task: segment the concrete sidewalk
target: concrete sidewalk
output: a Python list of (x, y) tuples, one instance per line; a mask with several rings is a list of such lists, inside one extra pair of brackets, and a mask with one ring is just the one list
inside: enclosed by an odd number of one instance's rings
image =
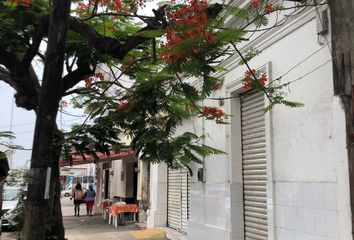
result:
[[(124, 226), (119, 225), (118, 228), (108, 224), (108, 220), (103, 220), (101, 214), (97, 212), (92, 216), (88, 216), (84, 215), (86, 211), (84, 205), (81, 206), (80, 217), (73, 216), (74, 214), (74, 207), (72, 201), (68, 198), (62, 198), (62, 208), (65, 231), (65, 237), (69, 240), (141, 240), (187, 240), (186, 235), (169, 228), (159, 228), (143, 230), (138, 230), (135, 224), (131, 223)], [(0, 236), (0, 240), (16, 240), (16, 232), (9, 233), (5, 232)]]
[[(68, 198), (62, 198), (62, 210), (64, 218), (64, 224), (67, 240), (109, 240), (113, 239), (118, 240), (150, 240), (148, 239), (161, 240), (165, 239), (174, 240), (185, 240), (187, 239), (185, 235), (169, 228), (159, 228), (143, 230), (138, 230), (135, 224), (131, 223), (124, 226), (119, 225), (118, 228), (108, 224), (108, 220), (103, 220), (101, 214), (97, 210), (95, 215), (91, 217), (84, 215), (77, 217), (74, 216), (72, 200), (71, 202)], [(80, 213), (85, 215), (85, 208), (82, 204)]]
[(101, 215), (96, 215), (91, 217), (87, 216), (83, 216), (77, 217), (74, 216), (70, 217), (64, 217), (64, 224), (66, 235), (67, 240), (111, 240), (115, 239), (129, 240), (133, 240), (130, 233), (137, 230), (135, 224), (131, 224), (126, 226), (119, 226), (117, 229), (113, 226), (108, 224), (108, 222), (102, 219)]

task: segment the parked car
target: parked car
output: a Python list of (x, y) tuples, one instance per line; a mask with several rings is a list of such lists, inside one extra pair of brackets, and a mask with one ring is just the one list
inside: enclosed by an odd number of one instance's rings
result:
[(64, 197), (70, 197), (72, 194), (72, 190), (70, 187), (69, 189), (63, 190), (61, 192), (61, 196)]
[(14, 211), (19, 201), (20, 190), (21, 188), (17, 186), (5, 186), (3, 190), (2, 214), (1, 221), (1, 228), (5, 227), (10, 228), (14, 225), (17, 223), (14, 220), (15, 216)]

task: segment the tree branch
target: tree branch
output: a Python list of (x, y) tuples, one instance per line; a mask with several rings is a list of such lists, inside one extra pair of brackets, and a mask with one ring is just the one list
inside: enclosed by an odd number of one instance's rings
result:
[(77, 69), (69, 73), (65, 76), (64, 76), (62, 80), (63, 82), (63, 95), (67, 95), (66, 92), (68, 90), (73, 87), (82, 80), (88, 75), (90, 75), (94, 74), (94, 70), (92, 68), (91, 70), (90, 64), (78, 59), (77, 64)]
[(139, 15), (135, 14), (120, 13), (114, 12), (103, 12), (99, 13), (93, 14), (89, 16), (84, 18), (80, 18), (80, 20), (85, 21), (89, 20), (93, 18), (105, 16), (116, 16), (129, 17), (133, 17), (143, 19), (152, 19), (155, 17)]
[[(103, 54), (107, 54), (111, 56), (120, 60), (124, 58), (127, 53), (131, 50), (135, 48), (139, 45), (151, 39), (146, 37), (138, 36), (134, 36), (129, 38), (123, 43), (116, 39), (104, 36), (103, 36), (96, 31), (90, 26), (81, 20), (77, 18), (71, 17), (70, 22), (70, 29), (88, 40), (93, 47), (98, 51)], [(155, 17), (152, 17), (145, 21), (148, 23), (147, 26), (143, 27), (139, 32), (164, 28), (166, 25), (165, 19), (164, 6), (159, 9), (154, 11)]]
[(38, 96), (39, 84), (38, 79), (33, 69), (32, 65), (24, 66), (24, 64), (17, 58), (15, 54), (8, 52), (5, 47), (0, 44), (0, 64), (4, 65), (7, 70), (8, 70), (11, 81), (7, 83), (11, 85), (16, 91), (15, 97), (17, 106), (22, 107), (28, 110), (32, 110), (36, 108), (38, 103)]
[(97, 91), (95, 90), (87, 90), (87, 88), (76, 88), (78, 89), (74, 89), (70, 91), (65, 92), (63, 96), (67, 96), (73, 94), (86, 94), (91, 93)]
[(0, 44), (0, 64), (3, 64), (7, 69), (11, 71), (16, 70), (17, 66), (21, 65), (20, 64), (20, 62), (18, 59), (15, 54), (8, 52), (5, 48), (5, 47)]
[(49, 16), (44, 16), (46, 17), (41, 18), (36, 28), (32, 37), (32, 43), (27, 51), (24, 56), (22, 62), (26, 65), (24, 66), (28, 66), (36, 55), (38, 54), (39, 47), (42, 40), (44, 36), (46, 36), (48, 32), (49, 22)]
[(117, 57), (116, 55), (121, 47), (121, 43), (115, 39), (104, 36), (103, 36), (93, 29), (92, 27), (78, 19), (74, 17), (70, 17), (70, 29), (75, 32), (79, 34), (83, 37), (98, 51), (103, 54), (108, 54), (112, 56)]
[(0, 66), (0, 80), (1, 80), (10, 85), (11, 86), (13, 85), (12, 80), (10, 74), (8, 70)]

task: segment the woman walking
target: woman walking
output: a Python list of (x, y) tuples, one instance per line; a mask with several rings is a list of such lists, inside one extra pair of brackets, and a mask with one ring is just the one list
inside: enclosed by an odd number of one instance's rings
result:
[(73, 192), (71, 199), (74, 198), (74, 208), (75, 216), (80, 216), (80, 204), (83, 203), (83, 196), (84, 196), (82, 188), (80, 183), (77, 183)]
[(95, 190), (94, 190), (92, 185), (90, 183), (88, 191), (87, 189), (85, 193), (85, 199), (86, 205), (87, 215), (92, 216), (92, 211), (94, 203), (95, 195)]

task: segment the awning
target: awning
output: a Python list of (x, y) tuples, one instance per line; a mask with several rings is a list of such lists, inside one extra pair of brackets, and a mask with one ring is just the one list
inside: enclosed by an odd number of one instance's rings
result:
[[(108, 162), (110, 161), (123, 159), (134, 158), (136, 157), (135, 152), (130, 150), (115, 151), (111, 150), (109, 156), (103, 153), (99, 152), (96, 153), (99, 159), (98, 163), (99, 162)], [(60, 167), (72, 165), (80, 165), (85, 164), (94, 163), (94, 157), (91, 155), (84, 154), (84, 155), (86, 159), (84, 159), (81, 155), (77, 155), (73, 156), (72, 164), (64, 159), (60, 159), (59, 162)]]

